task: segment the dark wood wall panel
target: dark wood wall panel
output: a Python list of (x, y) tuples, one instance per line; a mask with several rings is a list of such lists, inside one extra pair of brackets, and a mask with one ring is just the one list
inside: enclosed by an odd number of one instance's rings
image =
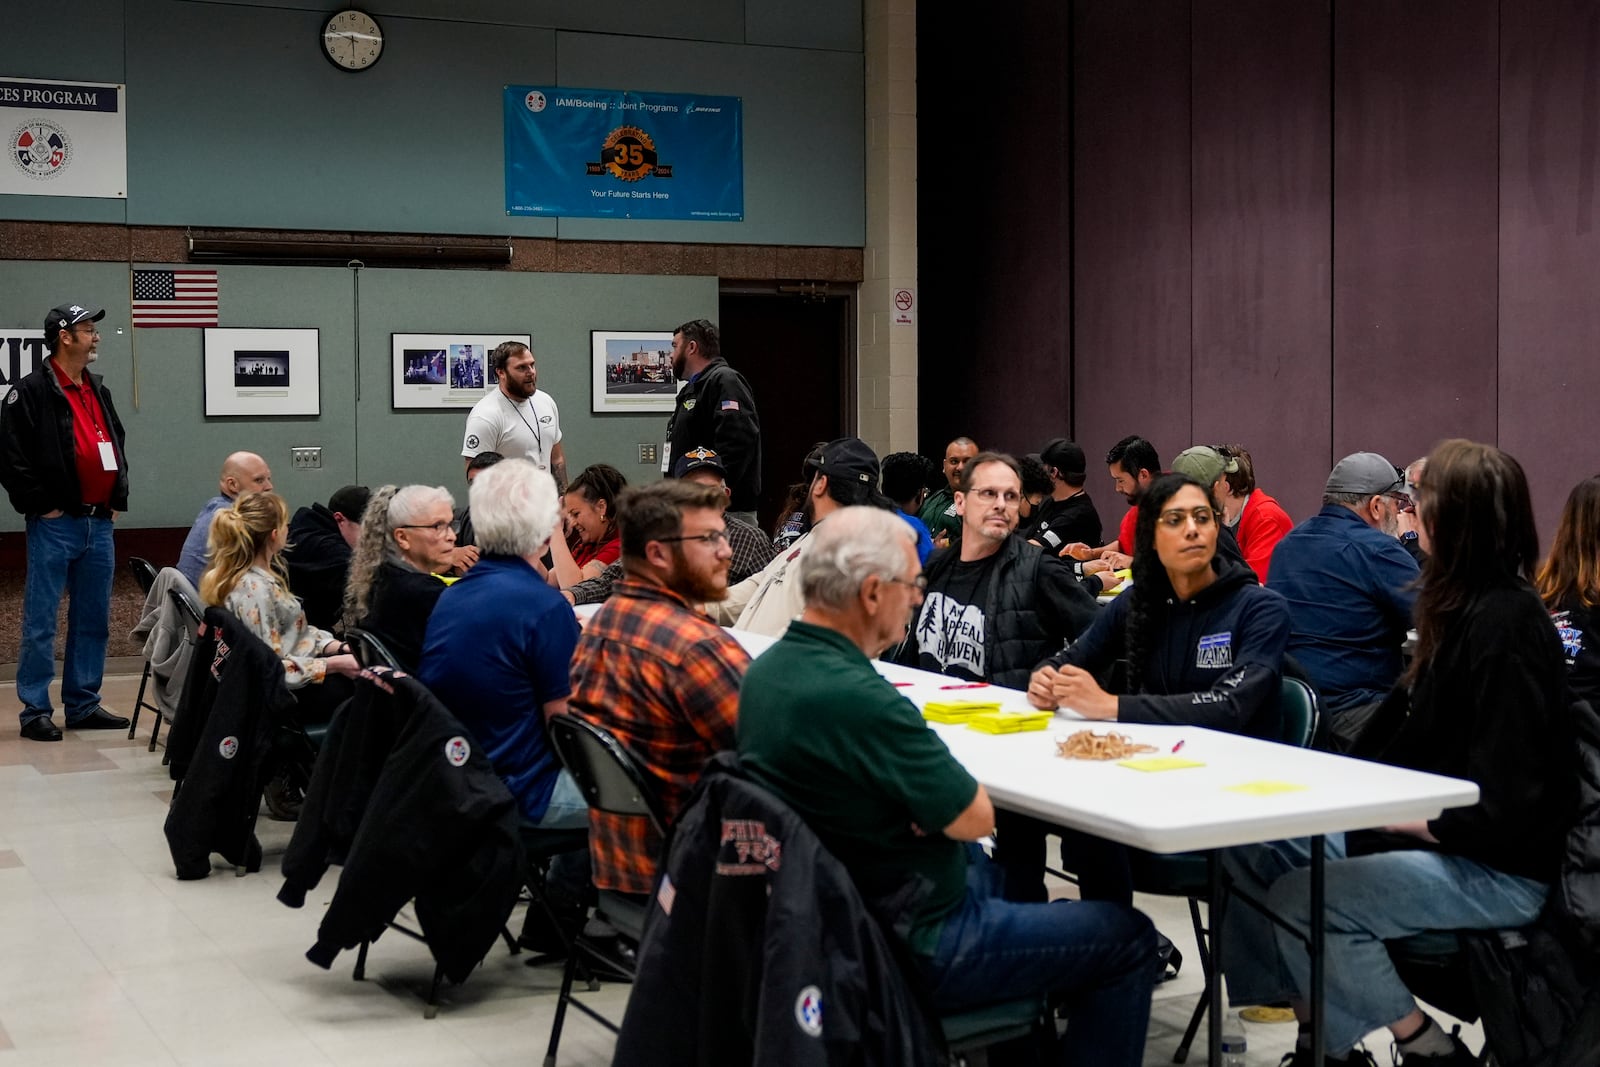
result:
[(1315, 512), (1331, 461), (1330, 356), (1330, 217), (1329, 18), (1324, 0), (1232, 0), (1225, 4), (1195, 4), (1193, 28), (1193, 435), (1198, 443), (1243, 443), (1251, 452), (1261, 487), (1278, 498), (1296, 520)]
[[(1076, 437), (1089, 455), (1093, 475), (1106, 449), (1124, 435), (1137, 432), (1154, 440), (1164, 460), (1190, 443), (1190, 83), (1189, 6), (1186, 0), (1079, 0), (1073, 5), (1074, 201), (1073, 327)], [(1121, 511), (1110, 506), (1103, 476), (1089, 483), (1108, 522)]]
[(1502, 40), (1500, 218), (1499, 443), (1522, 462), (1532, 483), (1541, 536), (1549, 545), (1564, 496), (1576, 481), (1600, 471), (1600, 438), (1593, 432), (1596, 397), (1600, 394), (1600, 300), (1595, 299), (1600, 270), (1600, 20), (1600, 6), (1568, 0), (1505, 0), (1500, 7)]
[(1334, 160), (1333, 455), (1372, 449), (1403, 465), (1445, 436), (1493, 440), (1496, 430), (1498, 4), (1493, 0), (1342, 0), (1333, 7)]

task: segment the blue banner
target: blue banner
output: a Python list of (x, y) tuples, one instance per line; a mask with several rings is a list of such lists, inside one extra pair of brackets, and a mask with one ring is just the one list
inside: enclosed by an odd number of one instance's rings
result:
[(736, 221), (743, 220), (742, 101), (737, 97), (576, 89), (548, 86), (507, 86), (504, 91), (505, 181), (507, 215), (560, 216)]

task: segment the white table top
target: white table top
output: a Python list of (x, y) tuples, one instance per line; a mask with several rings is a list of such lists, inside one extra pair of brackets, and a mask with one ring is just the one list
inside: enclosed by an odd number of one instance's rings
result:
[[(989, 735), (958, 725), (930, 724), (958, 759), (987, 789), (995, 804), (1160, 854), (1376, 827), (1437, 817), (1444, 809), (1478, 802), (1475, 783), (1195, 727), (1089, 722), (1062, 710), (1050, 730), (1010, 735)], [(1201, 767), (1147, 773), (1110, 763), (1063, 759), (1056, 754), (1056, 741), (1084, 728), (1122, 733), (1167, 755), (1181, 739), (1180, 757), (1203, 763)], [(965, 688), (946, 676), (881, 662), (874, 666), (919, 707), (932, 700), (998, 699), (1003, 709), (1029, 709), (1024, 693), (996, 686)], [(773, 639), (737, 630), (730, 631), (753, 656), (765, 650)], [(1241, 792), (1234, 788), (1266, 783), (1303, 787), (1281, 792)]]

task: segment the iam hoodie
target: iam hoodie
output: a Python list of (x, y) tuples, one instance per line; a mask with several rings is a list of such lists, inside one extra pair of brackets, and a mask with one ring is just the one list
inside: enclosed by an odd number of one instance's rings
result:
[[(1255, 573), (1242, 563), (1217, 559), (1218, 579), (1189, 601), (1169, 596), (1152, 608), (1140, 692), (1120, 695), (1118, 722), (1186, 724), (1269, 739), (1279, 736), (1279, 698), (1282, 662), (1291, 628), (1286, 603), (1279, 594), (1258, 584)], [(1126, 620), (1133, 603), (1133, 589), (1109, 604), (1071, 647), (1044, 662), (1051, 666), (1073, 665), (1103, 677), (1106, 669), (1125, 657)]]

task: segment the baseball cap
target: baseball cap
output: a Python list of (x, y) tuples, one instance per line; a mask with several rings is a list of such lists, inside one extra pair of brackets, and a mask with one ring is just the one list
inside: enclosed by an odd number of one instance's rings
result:
[(1059, 437), (1048, 441), (1039, 453), (1039, 460), (1045, 466), (1054, 468), (1064, 475), (1081, 475), (1086, 473), (1086, 457), (1082, 448), (1067, 438)]
[(1368, 452), (1359, 452), (1344, 457), (1335, 465), (1324, 487), (1324, 493), (1352, 493), (1366, 495), (1393, 494), (1406, 494), (1403, 473), (1380, 454)]
[(1188, 476), (1209, 489), (1222, 474), (1237, 472), (1239, 462), (1231, 457), (1224, 457), (1221, 452), (1211, 446), (1195, 445), (1181, 452), (1172, 462), (1172, 471)]
[(726, 467), (717, 452), (703, 446), (698, 446), (682, 455), (673, 466), (673, 478), (682, 478), (692, 472), (703, 469), (714, 470), (725, 478), (727, 474)]
[(346, 485), (335, 491), (329, 499), (328, 506), (330, 511), (343, 515), (347, 521), (359, 523), (363, 518), (371, 493), (369, 487), (356, 485)]
[(830, 486), (840, 495), (848, 497), (852, 503), (865, 504), (893, 509), (893, 503), (879, 491), (880, 465), (877, 455), (864, 441), (854, 436), (834, 440), (814, 451), (807, 457), (807, 466), (816, 472), (828, 477)]
[(48, 338), (53, 338), (60, 329), (71, 327), (84, 321), (100, 322), (105, 316), (105, 309), (92, 309), (86, 306), (77, 304), (66, 304), (53, 308), (47, 315), (44, 322), (44, 332)]

